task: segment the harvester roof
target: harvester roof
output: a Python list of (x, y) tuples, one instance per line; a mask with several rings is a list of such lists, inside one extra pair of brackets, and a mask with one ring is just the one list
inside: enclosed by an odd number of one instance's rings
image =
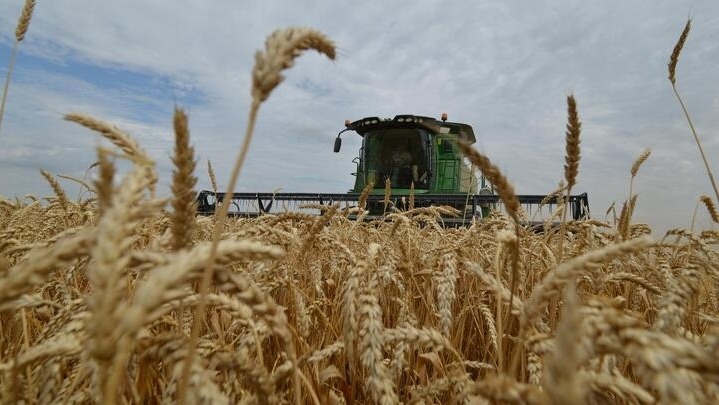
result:
[(433, 133), (446, 134), (455, 134), (461, 139), (471, 144), (475, 142), (476, 140), (472, 127), (468, 124), (452, 122), (440, 121), (431, 117), (411, 115), (398, 115), (391, 119), (387, 118), (383, 119), (376, 117), (366, 117), (347, 124), (347, 129), (356, 131), (360, 136), (364, 136), (368, 132), (382, 129), (397, 128), (420, 128), (425, 129)]

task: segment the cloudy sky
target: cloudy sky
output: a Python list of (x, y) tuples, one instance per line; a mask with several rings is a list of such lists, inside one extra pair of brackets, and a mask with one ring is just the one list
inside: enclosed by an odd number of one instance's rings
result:
[[(640, 194), (635, 219), (661, 229), (689, 226), (700, 194), (714, 195), (695, 145), (667, 79), (666, 62), (688, 16), (693, 17), (693, 28), (678, 66), (678, 88), (686, 100), (715, 173), (719, 162), (719, 7), (717, 0), (691, 1), (435, 1), (331, 1), (127, 0), (123, 1), (39, 0), (25, 41), (21, 44), (0, 137), (0, 195), (51, 194), (38, 169), (82, 178), (92, 161), (100, 137), (61, 118), (67, 112), (83, 112), (112, 123), (133, 134), (157, 160), (162, 176), (160, 189), (169, 192), (172, 144), (171, 119), (175, 103), (187, 110), (199, 164), (200, 187), (209, 188), (205, 161), (211, 160), (222, 186), (227, 179), (245, 128), (254, 50), (263, 47), (265, 37), (278, 27), (312, 26), (336, 41), (340, 54), (335, 63), (313, 53), (303, 56), (262, 108), (249, 158), (237, 187), (244, 191), (298, 191), (345, 192), (352, 186), (353, 159), (359, 146), (359, 136), (345, 136), (341, 154), (332, 153), (333, 138), (346, 119), (407, 113), (435, 116), (447, 111), (451, 120), (473, 125), (480, 149), (502, 168), (521, 194), (549, 193), (563, 176), (566, 95), (575, 94), (583, 123), (581, 164), (577, 192), (588, 192), (593, 216), (601, 220), (614, 200), (619, 208), (627, 197), (631, 163), (648, 146), (653, 153), (640, 172), (634, 189)], [(23, 0), (0, 1), (0, 73), (4, 79)], [(699, 224), (709, 224), (703, 207), (698, 213)], [(62, 181), (70, 192), (78, 192), (75, 183)]]

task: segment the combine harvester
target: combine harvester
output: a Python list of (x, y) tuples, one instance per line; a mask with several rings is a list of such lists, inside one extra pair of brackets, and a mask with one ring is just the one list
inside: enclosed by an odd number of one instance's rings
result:
[[(393, 207), (402, 210), (409, 208), (410, 193), (413, 197), (414, 207), (439, 206), (450, 206), (462, 212), (457, 218), (443, 218), (444, 225), (457, 226), (486, 217), (492, 209), (501, 209), (501, 201), (480, 172), (479, 182), (474, 173), (474, 168), (465, 162), (457, 145), (459, 139), (471, 144), (476, 141), (473, 129), (469, 124), (447, 122), (447, 114), (442, 114), (441, 121), (430, 117), (410, 115), (398, 115), (391, 119), (368, 117), (352, 122), (346, 120), (344, 129), (338, 133), (334, 146), (334, 153), (340, 151), (343, 132), (353, 131), (363, 138), (359, 156), (352, 159), (356, 166), (354, 187), (346, 194), (292, 193), (236, 193), (229, 199), (231, 215), (252, 217), (269, 213), (308, 211), (301, 206), (318, 204), (327, 205), (339, 203), (347, 207), (357, 206), (360, 193), (370, 184), (374, 185), (367, 199), (368, 219), (380, 217)], [(519, 195), (518, 198), (533, 223), (527, 225), (536, 225), (549, 215), (558, 203), (557, 198), (543, 195)], [(198, 194), (198, 214), (209, 215), (215, 213), (216, 203), (228, 200), (225, 194), (203, 191)], [(568, 201), (569, 215), (575, 220), (589, 218), (588, 197), (584, 194), (570, 196)], [(387, 179), (390, 183), (390, 208), (385, 205), (385, 189)]]

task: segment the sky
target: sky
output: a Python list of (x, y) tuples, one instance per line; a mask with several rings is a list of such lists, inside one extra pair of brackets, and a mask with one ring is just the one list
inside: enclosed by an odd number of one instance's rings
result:
[[(341, 153), (332, 153), (333, 140), (346, 119), (414, 114), (437, 117), (447, 111), (450, 121), (472, 124), (477, 138), (476, 147), (501, 168), (520, 194), (544, 194), (555, 189), (563, 174), (567, 95), (574, 94), (582, 121), (581, 158), (576, 192), (588, 192), (592, 217), (602, 220), (614, 201), (618, 211), (628, 196), (631, 164), (645, 147), (653, 152), (638, 174), (634, 188), (639, 195), (634, 219), (658, 230), (690, 226), (700, 194), (714, 195), (696, 145), (667, 78), (667, 61), (688, 16), (694, 23), (677, 68), (677, 86), (686, 103), (715, 174), (719, 161), (719, 1), (692, 1), (479, 1), (331, 1), (129, 0), (112, 2), (83, 0), (39, 0), (17, 58), (0, 135), (0, 196), (52, 195), (39, 169), (83, 179), (95, 158), (95, 148), (103, 142), (98, 135), (61, 118), (68, 112), (82, 112), (113, 124), (133, 135), (157, 161), (161, 194), (169, 194), (173, 143), (172, 115), (175, 104), (187, 110), (198, 163), (199, 188), (210, 189), (206, 166), (211, 160), (221, 188), (225, 187), (247, 123), (254, 53), (274, 30), (291, 26), (308, 26), (320, 30), (338, 45), (336, 62), (310, 51), (301, 57), (261, 108), (250, 153), (237, 187), (240, 191), (345, 192), (353, 186), (354, 159), (360, 146), (360, 136), (345, 134)], [(23, 0), (0, 1), (0, 77), (5, 77)], [(702, 206), (696, 216), (697, 228), (712, 226)], [(80, 186), (68, 180), (60, 180), (70, 196), (76, 195)]]

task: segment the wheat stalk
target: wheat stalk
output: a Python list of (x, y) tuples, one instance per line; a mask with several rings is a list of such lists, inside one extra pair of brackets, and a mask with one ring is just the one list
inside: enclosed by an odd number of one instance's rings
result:
[(383, 213), (386, 214), (387, 210), (388, 207), (390, 203), (391, 191), (391, 181), (389, 177), (386, 177), (384, 183), (383, 205)]
[[(282, 72), (293, 65), (295, 59), (305, 50), (313, 49), (332, 59), (336, 58), (334, 45), (328, 38), (318, 31), (306, 28), (290, 28), (285, 30), (274, 32), (267, 40), (265, 46), (265, 52), (258, 51), (255, 55), (255, 66), (252, 73), (253, 83), (251, 94), (253, 99), (250, 109), (245, 135), (228, 183), (227, 196), (233, 195), (235, 186), (248, 151), (254, 130), (255, 122), (261, 103), (267, 99), (275, 87), (279, 85), (284, 78)], [(189, 353), (185, 362), (178, 396), (181, 404), (184, 404), (185, 393), (199, 334), (199, 329), (204, 317), (204, 298), (208, 291), (212, 272), (211, 266), (229, 208), (230, 204), (222, 204), (213, 235), (213, 242), (210, 257), (200, 284), (201, 301), (196, 310), (190, 341)], [(294, 387), (296, 391), (295, 396), (298, 405), (300, 400), (300, 387), (299, 376), (295, 373)]]
[(117, 400), (117, 387), (119, 377), (112, 371), (125, 365), (115, 365), (117, 351), (116, 328), (119, 315), (116, 311), (118, 305), (124, 298), (124, 282), (126, 275), (126, 265), (129, 259), (126, 252), (134, 241), (134, 228), (143, 215), (147, 215), (146, 208), (140, 204), (148, 179), (142, 167), (136, 166), (124, 180), (114, 195), (105, 215), (101, 219), (96, 232), (96, 242), (90, 253), (94, 262), (88, 271), (88, 278), (95, 290), (88, 300), (88, 305), (92, 315), (86, 325), (90, 340), (88, 351), (97, 366), (96, 386), (100, 398), (105, 402), (112, 404)]
[(565, 139), (566, 144), (565, 149), (565, 159), (564, 172), (566, 183), (566, 197), (563, 209), (561, 221), (562, 227), (560, 231), (558, 261), (562, 262), (564, 255), (564, 229), (563, 225), (565, 224), (568, 211), (568, 204), (572, 188), (576, 183), (580, 158), (580, 144), (581, 124), (578, 114), (576, 100), (572, 94), (567, 97), (567, 112), (568, 116), (567, 121)]
[(709, 179), (715, 193), (716, 200), (719, 201), (719, 188), (718, 188), (709, 164), (707, 158), (686, 107), (676, 88), (676, 76), (675, 76), (678, 60), (691, 28), (691, 19), (688, 19), (686, 24), (670, 56), (670, 61), (668, 65), (669, 74), (668, 78), (671, 83), (673, 91), (679, 102), (682, 110), (689, 125), (694, 138), (705, 166)]
[(383, 362), (382, 347), (383, 343), (382, 338), (383, 327), (382, 322), (382, 312), (374, 291), (368, 289), (360, 295), (358, 300), (359, 308), (360, 333), (361, 339), (359, 343), (359, 348), (361, 352), (361, 362), (368, 375), (366, 385), (375, 403), (382, 404), (395, 404), (399, 403), (394, 383), (389, 376), (389, 372)]
[[(463, 155), (469, 159), (472, 164), (478, 167), (483, 174), (495, 188), (504, 204), (505, 208), (515, 224), (515, 231), (518, 235), (519, 230), (518, 225), (519, 219), (518, 215), (521, 208), (513, 187), (500, 171), (488, 158), (477, 151), (464, 141), (460, 140), (458, 144)], [(513, 255), (512, 268), (512, 275), (510, 287), (510, 295), (509, 300), (511, 309), (514, 295), (518, 274), (518, 261), (513, 259), (517, 257)], [(503, 333), (501, 320), (498, 320), (499, 334)]]
[[(639, 170), (642, 165), (649, 157), (651, 153), (651, 149), (645, 148), (635, 160), (631, 167), (630, 173), (631, 173), (629, 192), (629, 197), (630, 199), (634, 198), (633, 193), (633, 188), (634, 180)], [(634, 206), (632, 205), (632, 209), (629, 213), (629, 218), (632, 215)], [(626, 238), (626, 235), (623, 236)]]
[(546, 369), (542, 383), (544, 390), (555, 403), (572, 404), (583, 404), (585, 396), (584, 389), (579, 383), (576, 372), (589, 355), (583, 346), (584, 330), (582, 320), (578, 310), (580, 305), (575, 289), (575, 284), (571, 281), (564, 289), (564, 302), (561, 321), (557, 328), (556, 339), (556, 349), (547, 360)]
[(21, 14), (19, 18), (15, 33), (16, 40), (12, 49), (6, 78), (3, 93), (2, 100), (0, 103), (0, 129), (2, 128), (2, 124), (6, 102), (10, 82), (16, 59), (19, 43), (22, 42), (28, 30), (35, 4), (35, 0), (26, 0)]

